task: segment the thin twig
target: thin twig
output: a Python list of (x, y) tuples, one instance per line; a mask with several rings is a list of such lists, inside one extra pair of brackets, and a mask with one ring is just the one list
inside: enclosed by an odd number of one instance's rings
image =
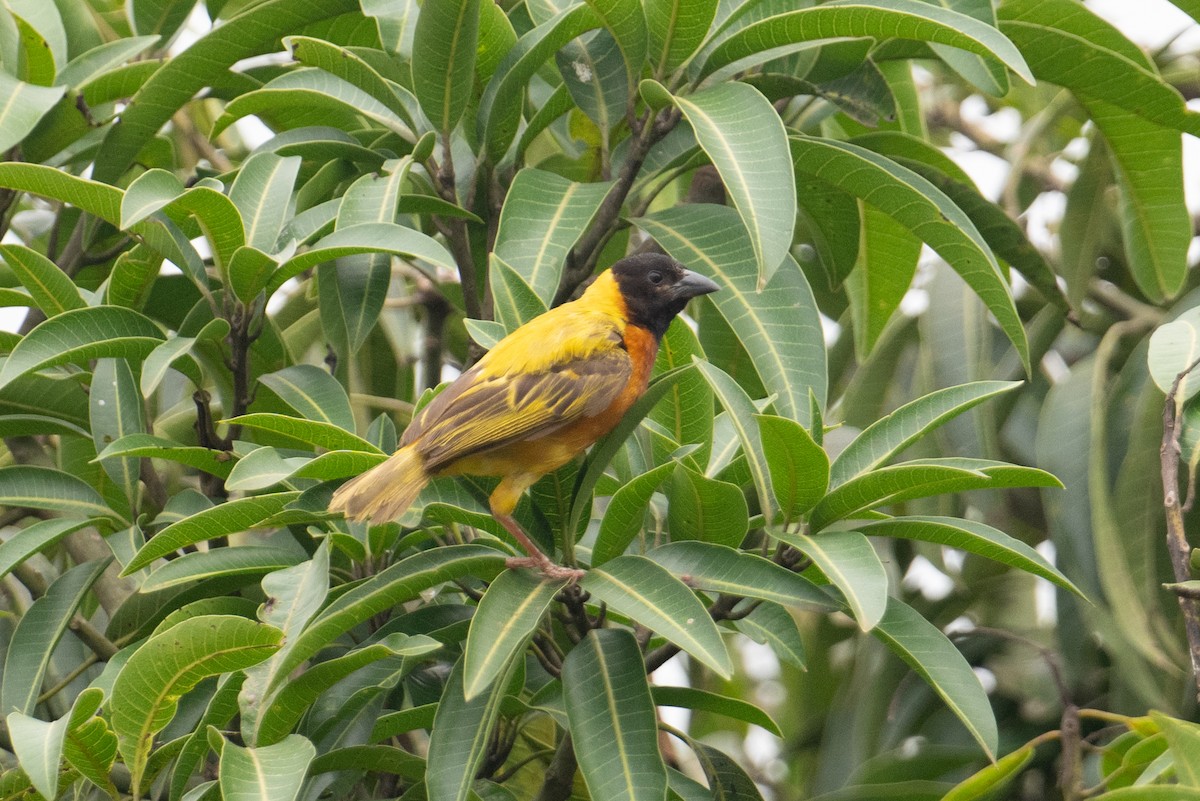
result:
[[(1175, 377), (1165, 400), (1163, 418), (1163, 436), (1160, 451), (1160, 462), (1167, 529), (1167, 546), (1177, 584), (1190, 580), (1190, 546), (1188, 542), (1178, 493), (1179, 481), (1180, 426), (1177, 417), (1178, 412), (1177, 399), (1180, 384), (1200, 363), (1198, 358)], [(1177, 600), (1184, 618), (1194, 681), (1197, 686), (1197, 695), (1200, 699), (1200, 602), (1177, 594)]]

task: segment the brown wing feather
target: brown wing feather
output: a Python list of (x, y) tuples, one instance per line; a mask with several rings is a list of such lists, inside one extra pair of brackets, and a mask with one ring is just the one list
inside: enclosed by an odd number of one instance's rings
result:
[(582, 417), (595, 416), (608, 407), (626, 386), (632, 374), (632, 364), (625, 350), (613, 348), (550, 365), (549, 369), (537, 372), (489, 376), (477, 366), (467, 371), (431, 403), (405, 432), (402, 444), (415, 443), (429, 471), (435, 472), (466, 456), (477, 454), (521, 440), (548, 434)]

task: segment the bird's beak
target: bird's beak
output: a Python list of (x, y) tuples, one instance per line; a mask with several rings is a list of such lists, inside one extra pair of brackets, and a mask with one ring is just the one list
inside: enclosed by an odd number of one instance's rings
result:
[(681, 299), (688, 299), (698, 296), (718, 291), (720, 287), (710, 279), (693, 271), (685, 270), (682, 278), (674, 284), (673, 291), (675, 297)]

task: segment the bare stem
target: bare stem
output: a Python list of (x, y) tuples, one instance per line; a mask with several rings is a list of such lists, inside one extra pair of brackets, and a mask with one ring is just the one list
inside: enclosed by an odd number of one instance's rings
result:
[[(1190, 546), (1187, 539), (1179, 495), (1179, 455), (1180, 451), (1177, 397), (1180, 384), (1200, 363), (1198, 359), (1177, 375), (1166, 397), (1163, 416), (1163, 436), (1160, 451), (1160, 462), (1167, 529), (1167, 545), (1176, 581), (1182, 583), (1190, 579)], [(1184, 618), (1194, 681), (1200, 699), (1200, 602), (1177, 593), (1177, 600)]]

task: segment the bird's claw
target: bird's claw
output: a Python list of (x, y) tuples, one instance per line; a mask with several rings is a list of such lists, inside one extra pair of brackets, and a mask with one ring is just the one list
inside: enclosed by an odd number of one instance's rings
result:
[(571, 568), (556, 564), (545, 556), (540, 557), (526, 557), (511, 557), (506, 560), (506, 567), (511, 569), (526, 568), (535, 569), (552, 581), (566, 581), (570, 583), (576, 582), (585, 575), (586, 571), (576, 568)]

